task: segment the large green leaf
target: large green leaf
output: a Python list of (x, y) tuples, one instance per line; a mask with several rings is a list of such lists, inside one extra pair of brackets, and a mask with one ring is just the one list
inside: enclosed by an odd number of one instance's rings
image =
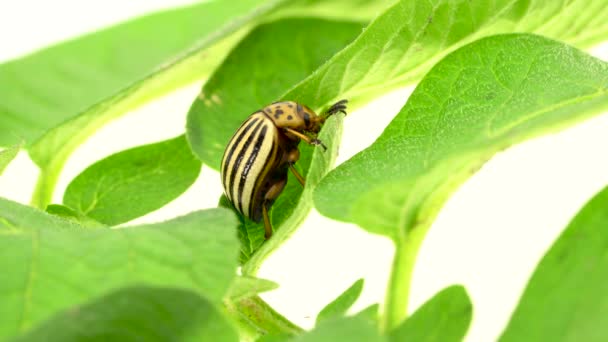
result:
[(315, 202), (322, 213), (333, 218), (357, 223), (372, 232), (386, 235), (396, 239), (409, 229), (428, 227), (440, 207), (451, 192), (496, 152), (523, 140), (560, 129), (581, 121), (608, 108), (608, 64), (564, 44), (534, 35), (514, 34), (489, 37), (466, 46), (451, 54), (431, 70), (418, 86), (405, 106), (374, 144), (331, 172), (317, 188)]
[(0, 103), (0, 132), (13, 132), (9, 134), (0, 134), (0, 145), (10, 143), (7, 137), (16, 136), (26, 139), (32, 159), (42, 170), (32, 203), (43, 209), (51, 200), (54, 187), (63, 165), (73, 150), (101, 126), (138, 105), (170, 90), (208, 75), (249, 28), (252, 22), (274, 9), (285, 0), (242, 0), (234, 1), (220, 0), (206, 2), (178, 9), (161, 12), (134, 20), (63, 43), (0, 66), (0, 87), (4, 94)]
[(291, 0), (281, 7), (280, 10), (270, 15), (270, 20), (277, 18), (290, 17), (311, 17), (322, 18), (335, 21), (346, 20), (351, 20), (367, 22), (373, 19), (396, 0), (376, 0), (372, 1), (366, 0)]
[(314, 196), (315, 204), (321, 213), (332, 218), (357, 223), (370, 232), (388, 236), (396, 243), (396, 250), (383, 318), (383, 329), (395, 328), (406, 316), (409, 286), (418, 250), (436, 214), (452, 192), (496, 152), (529, 138), (556, 131), (597, 114), (608, 108), (608, 64), (566, 45), (543, 37), (525, 34), (512, 34), (488, 37), (465, 46), (449, 55), (434, 67), (419, 84), (402, 110), (373, 144), (330, 173), (317, 188)]
[(372, 22), (357, 39), (288, 93), (286, 97), (321, 106), (329, 104), (338, 99), (348, 98), (354, 108), (380, 94), (411, 83), (419, 79), (438, 61), (448, 53), (467, 43), (491, 34), (518, 32), (531, 32), (566, 41), (581, 47), (587, 47), (608, 37), (608, 8), (603, 0), (563, 0), (553, 1), (503, 0), (492, 1), (444, 0), (419, 1), (414, 0), (402, 0), (397, 2)]
[(316, 320), (316, 325), (325, 320), (332, 318), (344, 316), (348, 310), (356, 301), (359, 297), (363, 289), (364, 281), (363, 279), (359, 279), (354, 283), (339, 296), (333, 301), (325, 306), (319, 313)]
[(22, 333), (61, 310), (70, 308), (122, 287), (144, 285), (175, 287), (192, 290), (214, 303), (220, 303), (235, 275), (237, 263), (238, 243), (235, 232), (237, 222), (233, 214), (223, 208), (196, 212), (165, 222), (122, 229), (83, 229), (77, 224), (4, 199), (0, 199), (0, 268), (3, 272), (0, 288), (0, 316), (2, 320), (0, 327), (0, 339)]
[(608, 188), (605, 188), (587, 203), (571, 222), (540, 262), (530, 280), (500, 340), (507, 341), (608, 341)]
[(166, 141), (134, 148), (117, 153), (97, 162), (86, 169), (69, 184), (64, 195), (63, 202), (68, 206), (75, 209), (80, 213), (107, 225), (114, 225), (126, 222), (160, 208), (183, 193), (194, 183), (198, 176), (202, 165), (191, 152), (184, 135)]
[(238, 341), (238, 336), (234, 329), (211, 303), (193, 292), (177, 289), (145, 287), (132, 287), (122, 289), (85, 304), (73, 307), (58, 314), (19, 338), (16, 341), (138, 341)]
[[(86, 110), (94, 104), (102, 101), (128, 88), (139, 88), (133, 82), (145, 79), (150, 75), (171, 69), (169, 61), (183, 60), (185, 52), (203, 49), (252, 19), (272, 8), (277, 1), (251, 0), (234, 1), (211, 1), (176, 9), (159, 12), (113, 26), (45, 49), (24, 57), (0, 65), (0, 88), (3, 93), (0, 110), (0, 146), (19, 142), (15, 139), (24, 139), (31, 144), (52, 128)], [(179, 84), (196, 79), (204, 72), (208, 72), (208, 59), (218, 56), (208, 56), (204, 58), (190, 56), (200, 61), (192, 63), (190, 72), (172, 76), (172, 81)]]
[(441, 291), (423, 305), (409, 318), (402, 324), (389, 334), (391, 341), (400, 342), (400, 341), (421, 342), (458, 342), (462, 341), (467, 331), (472, 318), (472, 305), (465, 289), (461, 286), (451, 286)]

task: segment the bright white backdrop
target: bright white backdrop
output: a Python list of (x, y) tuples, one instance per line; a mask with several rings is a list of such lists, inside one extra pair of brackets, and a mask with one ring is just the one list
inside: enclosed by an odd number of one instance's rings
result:
[[(499, 153), (457, 191), (442, 210), (423, 245), (415, 271), (410, 306), (410, 312), (444, 287), (456, 283), (465, 285), (474, 302), (474, 318), (467, 341), (487, 341), (496, 339), (514, 307), (520, 294), (537, 262), (572, 217), (587, 200), (608, 183), (608, 160), (605, 156), (608, 143), (608, 115), (603, 115), (558, 134), (536, 139)], [(319, 309), (360, 277), (366, 280), (364, 293), (355, 306), (355, 311), (382, 300), (392, 258), (392, 245), (387, 239), (369, 234), (356, 226), (328, 220), (313, 211), (303, 226), (264, 266), (259, 275), (282, 284), (281, 288), (262, 296), (278, 310), (302, 327), (311, 327)], [(191, 2), (184, 0), (112, 1), (24, 0), (0, 3), (0, 62), (17, 57), (42, 47), (149, 11)], [(157, 100), (104, 127), (74, 153), (61, 177), (54, 200), (60, 202), (63, 191), (71, 179), (96, 160), (123, 149), (183, 134), (186, 112), (202, 84), (196, 83)], [(413, 88), (406, 88), (387, 95), (348, 116), (338, 162), (343, 162), (373, 142), (405, 102)], [(166, 219), (197, 209), (214, 206), (221, 192), (218, 173), (205, 166), (197, 183), (182, 196), (165, 207), (133, 222), (148, 222)], [(0, 195), (27, 204), (38, 172), (25, 153), (21, 153), (0, 179)], [(598, 57), (608, 60), (608, 43), (591, 51)]]

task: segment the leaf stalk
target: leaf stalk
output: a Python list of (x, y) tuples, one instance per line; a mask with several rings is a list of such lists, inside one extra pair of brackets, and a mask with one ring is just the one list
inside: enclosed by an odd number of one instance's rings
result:
[(395, 244), (395, 251), (392, 268), (386, 295), (384, 313), (382, 317), (381, 326), (383, 331), (387, 332), (392, 330), (401, 324), (407, 317), (407, 309), (413, 273), (419, 250), (428, 229), (419, 229), (414, 229), (408, 233), (403, 233), (398, 237), (393, 240)]

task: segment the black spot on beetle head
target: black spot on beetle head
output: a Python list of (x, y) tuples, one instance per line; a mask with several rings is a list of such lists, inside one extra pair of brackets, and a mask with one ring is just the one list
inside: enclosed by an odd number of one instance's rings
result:
[(292, 115), (288, 115), (287, 118), (287, 120), (292, 120), (293, 119)]

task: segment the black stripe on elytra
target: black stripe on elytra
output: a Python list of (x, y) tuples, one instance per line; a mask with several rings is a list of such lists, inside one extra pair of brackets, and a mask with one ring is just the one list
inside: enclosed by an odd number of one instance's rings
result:
[[(261, 184), (257, 184), (264, 180), (259, 178), (261, 175), (263, 179), (268, 172), (264, 173), (265, 169), (260, 172), (260, 175), (256, 181), (253, 188), (252, 193), (251, 199), (249, 205), (249, 214), (253, 219), (254, 211), (254, 204), (255, 195), (259, 190)], [(269, 153), (264, 162), (264, 168), (267, 169), (272, 167), (272, 159), (276, 158), (277, 150), (277, 145), (272, 136), (268, 139), (273, 139), (271, 148)]]
[(231, 147), (225, 159), (224, 158), (225, 162), (223, 166), (223, 177), (222, 181), (226, 189), (228, 188), (226, 183), (227, 171), (233, 154), (237, 147), (240, 142), (251, 128), (259, 119), (254, 117), (245, 127), (240, 130), (240, 133), (237, 138), (236, 135), (231, 141)]
[[(267, 130), (268, 130), (268, 126), (265, 125), (257, 136), (257, 140), (249, 157), (246, 163), (243, 168), (243, 170), (239, 184), (238, 191), (238, 203), (241, 212), (243, 212), (242, 203), (242, 197), (245, 183), (249, 172), (252, 166), (255, 162), (260, 149), (265, 139)], [(250, 197), (250, 202), (252, 200)]]
[[(244, 157), (250, 144), (252, 143), (254, 135), (256, 137), (257, 132), (264, 123), (264, 120), (259, 120), (259, 123), (255, 127), (253, 131), (247, 138), (243, 146), (239, 152), (235, 160), (232, 170), (229, 182), (227, 184), (227, 188), (232, 195), (234, 188), (234, 184), (237, 171), (238, 172), (240, 164)], [(233, 200), (233, 204), (237, 205), (234, 201), (235, 197), (229, 196)]]

